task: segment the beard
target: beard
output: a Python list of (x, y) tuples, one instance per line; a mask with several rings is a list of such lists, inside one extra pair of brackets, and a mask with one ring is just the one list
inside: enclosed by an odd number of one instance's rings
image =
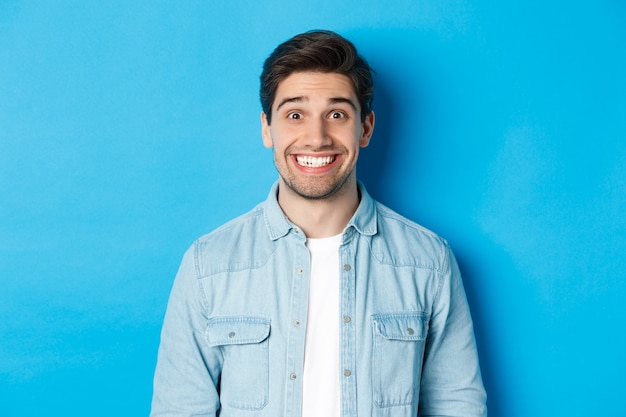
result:
[(351, 182), (350, 180), (355, 174), (353, 169), (339, 174), (339, 175), (328, 178), (318, 178), (312, 177), (306, 178), (302, 178), (295, 174), (287, 167), (283, 167), (275, 157), (275, 165), (283, 183), (287, 186), (287, 188), (300, 197), (309, 200), (329, 200), (339, 195)]

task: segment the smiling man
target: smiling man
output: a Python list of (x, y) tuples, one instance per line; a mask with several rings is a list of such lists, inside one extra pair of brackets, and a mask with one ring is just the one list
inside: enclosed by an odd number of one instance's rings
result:
[(264, 146), (272, 148), (279, 177), (265, 201), (249, 212), (196, 241), (186, 253), (174, 283), (164, 323), (154, 384), (152, 416), (212, 416), (325, 417), (486, 416), (486, 395), (482, 384), (470, 314), (457, 264), (445, 240), (373, 200), (357, 180), (356, 167), (360, 149), (368, 145), (374, 129), (373, 82), (370, 68), (350, 42), (333, 32), (317, 31), (300, 34), (278, 46), (266, 61), (261, 75), (262, 135)]

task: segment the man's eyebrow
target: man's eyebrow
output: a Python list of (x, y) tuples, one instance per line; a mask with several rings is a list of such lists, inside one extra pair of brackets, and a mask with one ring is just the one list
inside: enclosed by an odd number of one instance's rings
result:
[(298, 102), (302, 102), (307, 101), (307, 98), (303, 96), (298, 96), (296, 97), (289, 97), (285, 98), (280, 102), (276, 108), (277, 112), (284, 104)]
[[(305, 102), (309, 99), (305, 96), (297, 96), (295, 97), (287, 97), (280, 101), (275, 110), (277, 111), (284, 105), (288, 103), (294, 103)], [(329, 104), (334, 104), (345, 103), (349, 104), (356, 112), (358, 110), (356, 103), (352, 100), (348, 98), (344, 97), (333, 97), (328, 100)]]
[(342, 97), (336, 97), (329, 99), (329, 103), (332, 104), (346, 103), (348, 104), (356, 111), (358, 110), (355, 102), (352, 100), (348, 98)]

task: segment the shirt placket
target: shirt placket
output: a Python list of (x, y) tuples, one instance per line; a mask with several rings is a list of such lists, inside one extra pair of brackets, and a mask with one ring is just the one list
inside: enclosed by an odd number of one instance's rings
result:
[(339, 250), (340, 263), (341, 289), (340, 297), (341, 301), (340, 309), (341, 313), (341, 345), (340, 349), (341, 377), (341, 387), (342, 391), (341, 400), (341, 415), (344, 417), (357, 417), (356, 394), (356, 376), (357, 378), (355, 349), (356, 343), (356, 326), (354, 322), (356, 312), (355, 299), (355, 287), (356, 269), (354, 252), (354, 240), (355, 236), (349, 237), (347, 233)]
[(287, 383), (286, 390), (285, 416), (301, 416), (302, 390), (302, 379), (304, 364), (304, 348), (308, 300), (308, 294), (310, 275), (310, 256), (305, 244), (305, 235), (297, 227), (293, 231), (294, 235), (286, 238), (295, 239), (295, 246), (292, 276), (290, 305), (289, 312), (291, 321), (287, 343), (287, 373), (286, 379)]

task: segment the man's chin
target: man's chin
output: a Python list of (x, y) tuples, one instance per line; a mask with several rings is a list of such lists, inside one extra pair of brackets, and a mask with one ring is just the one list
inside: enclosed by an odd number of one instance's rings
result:
[(303, 199), (311, 201), (316, 201), (329, 200), (335, 198), (346, 184), (345, 180), (341, 182), (330, 184), (316, 186), (299, 184), (287, 181), (283, 177), (282, 183), (294, 194)]

